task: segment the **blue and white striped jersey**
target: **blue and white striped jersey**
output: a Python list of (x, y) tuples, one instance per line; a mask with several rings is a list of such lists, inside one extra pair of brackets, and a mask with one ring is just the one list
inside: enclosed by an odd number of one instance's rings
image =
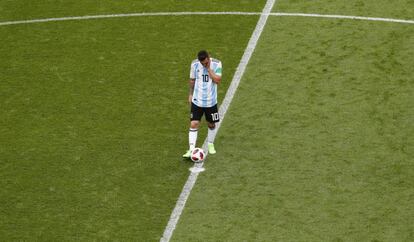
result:
[[(213, 82), (208, 74), (208, 70), (202, 65), (198, 59), (196, 59), (191, 63), (190, 79), (195, 79), (194, 89), (192, 102), (196, 105), (200, 107), (211, 107), (217, 104), (217, 84)], [(214, 72), (216, 74), (220, 76), (222, 75), (222, 62), (216, 59), (210, 58), (211, 62), (210, 63), (210, 67)]]

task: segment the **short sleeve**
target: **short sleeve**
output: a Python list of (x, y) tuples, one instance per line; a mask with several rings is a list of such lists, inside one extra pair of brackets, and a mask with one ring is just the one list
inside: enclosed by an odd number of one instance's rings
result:
[(216, 75), (217, 75), (221, 76), (222, 74), (222, 63), (220, 62), (219, 61), (214, 71)]
[(195, 74), (195, 65), (193, 64), (191, 64), (190, 73), (190, 79), (196, 79)]

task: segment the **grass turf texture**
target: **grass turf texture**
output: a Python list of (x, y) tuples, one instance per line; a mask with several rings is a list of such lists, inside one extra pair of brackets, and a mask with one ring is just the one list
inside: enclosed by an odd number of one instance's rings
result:
[(412, 69), (414, 62), (414, 26), (385, 23), (294, 18), (270, 18), (216, 140), (217, 155), (209, 157), (205, 166), (207, 170), (198, 179), (173, 237), (173, 241), (414, 241), (414, 204), (414, 170), (413, 160), (414, 120), (413, 99), (414, 87)]
[(391, 2), (387, 0), (351, 0), (347, 1), (327, 0), (315, 0), (311, 1), (297, 0), (278, 0), (273, 10), (277, 9), (277, 12), (286, 12), (307, 13), (330, 14), (350, 15), (355, 16), (378, 17), (389, 18), (410, 19), (414, 19), (414, 1), (410, 0), (395, 0)]
[[(187, 177), (191, 162), (181, 162), (181, 155), (187, 147), (188, 111), (188, 76), (190, 64), (199, 49), (204, 48), (211, 50), (212, 55), (222, 60), (224, 68), (223, 81), (219, 94), (222, 98), (258, 18), (257, 16), (182, 16), (178, 17), (154, 17), (62, 22), (0, 27), (0, 35), (4, 36), (0, 51), (0, 69), (2, 80), (0, 84), (0, 187), (0, 239), (5, 240), (31, 240), (50, 241), (73, 240), (127, 240), (156, 241), (161, 237), (177, 198)], [(206, 134), (200, 134), (201, 143)]]
[(56, 0), (44, 0), (30, 3), (30, 7), (27, 6), (27, 2), (23, 1), (4, 1), (0, 2), (0, 19), (4, 21), (11, 20), (16, 20), (74, 16), (121, 13), (148, 12), (169, 12), (192, 11), (235, 11), (260, 12), (265, 4), (266, 0), (229, 0), (225, 1), (217, 0), (206, 0), (202, 1), (186, 0), (159, 0), (155, 1), (151, 0), (127, 1), (111, 1), (89, 0), (80, 2), (76, 0), (54, 1)]

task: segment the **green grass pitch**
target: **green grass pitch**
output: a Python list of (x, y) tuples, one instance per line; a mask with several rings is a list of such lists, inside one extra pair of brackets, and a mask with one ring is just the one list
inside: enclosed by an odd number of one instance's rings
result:
[[(259, 16), (153, 16), (40, 23), (23, 25), (0, 26), (0, 174), (0, 241), (159, 241), (192, 164), (179, 158), (187, 147), (188, 109), (187, 98), (189, 65), (199, 49), (207, 49), (223, 62), (223, 82), (219, 89), (219, 100), (223, 98)], [(172, 241), (414, 241), (414, 74), (414, 25), (367, 21), (270, 16), (216, 140), (217, 154), (209, 157), (190, 196), (173, 236)], [(121, 13), (200, 11), (234, 11), (261, 12), (265, 0), (155, 1), (47, 1), (27, 4), (23, 1), (4, 1), (0, 3), (0, 21)], [(273, 12), (295, 12), (413, 19), (413, 2), (408, 0), (386, 1), (329, 1), (277, 0)], [(205, 126), (200, 132), (199, 144), (205, 139)]]
[(407, 241), (414, 239), (413, 226), (414, 208), (412, 202), (414, 192), (413, 148), (413, 90), (412, 74), (409, 70), (413, 64), (413, 26), (397, 26), (389, 24), (360, 23), (338, 20), (328, 20), (292, 18), (286, 19), (270, 19), (223, 125), (217, 138), (218, 155), (208, 157), (207, 170), (200, 178), (191, 195), (174, 237), (176, 241), (191, 241), (201, 237), (206, 241)]
[[(1, 206), (0, 237), (6, 240), (100, 240), (113, 239), (132, 240), (139, 238), (145, 241), (157, 240), (161, 235), (187, 176), (191, 163), (180, 160), (181, 154), (187, 149), (188, 111), (187, 97), (189, 67), (199, 49), (206, 48), (225, 63), (224, 79), (230, 80), (257, 20), (257, 16), (238, 17), (234, 16), (172, 16), (60, 22), (13, 26), (1, 26), (0, 33), (4, 38), (1, 48), (0, 118), (0, 171), (1, 181), (0, 202)], [(209, 11), (226, 11), (226, 5), (214, 8), (215, 4), (210, 4)], [(85, 14), (79, 8), (62, 16), (75, 16), (80, 13)], [(229, 80), (221, 86), (220, 95), (224, 96)], [(197, 4), (186, 4), (186, 10), (197, 8)], [(164, 1), (165, 8), (152, 9), (166, 12), (168, 1)], [(31, 19), (31, 16), (21, 15), (18, 19)], [(54, 16), (43, 9), (45, 17)]]

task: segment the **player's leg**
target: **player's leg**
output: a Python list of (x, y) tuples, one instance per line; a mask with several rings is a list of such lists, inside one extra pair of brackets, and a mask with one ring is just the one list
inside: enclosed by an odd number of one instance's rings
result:
[(190, 122), (189, 137), (189, 150), (193, 150), (196, 146), (197, 138), (198, 134), (198, 130), (200, 121), (198, 120), (193, 120)]
[(216, 152), (214, 145), (214, 139), (216, 131), (215, 124), (216, 123), (208, 123), (208, 153), (211, 154), (215, 154)]
[(192, 103), (191, 106), (190, 122), (189, 135), (188, 134), (189, 140), (189, 148), (185, 154), (182, 156), (185, 158), (189, 158), (191, 154), (191, 151), (195, 148), (197, 140), (199, 124), (204, 111), (199, 107)]
[(214, 140), (216, 133), (216, 122), (219, 122), (219, 115), (217, 107), (217, 105), (207, 109), (206, 112), (206, 119), (208, 123), (208, 134), (207, 138), (208, 144), (208, 153), (211, 154), (215, 154), (216, 152), (214, 145)]

